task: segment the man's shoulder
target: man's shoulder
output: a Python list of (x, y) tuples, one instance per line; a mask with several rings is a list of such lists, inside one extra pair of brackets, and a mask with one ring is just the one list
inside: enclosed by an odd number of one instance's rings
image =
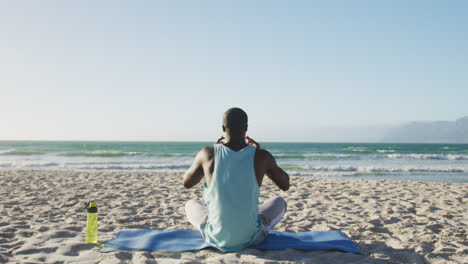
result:
[(198, 155), (203, 159), (207, 160), (211, 159), (214, 155), (214, 147), (212, 146), (206, 146), (201, 149)]
[(270, 152), (264, 149), (256, 149), (256, 154), (255, 152), (256, 157), (257, 157), (263, 160), (263, 159), (266, 160), (272, 158), (273, 156)]

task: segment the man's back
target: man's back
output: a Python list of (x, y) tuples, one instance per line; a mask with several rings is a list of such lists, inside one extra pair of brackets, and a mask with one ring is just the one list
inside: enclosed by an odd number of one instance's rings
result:
[(211, 244), (225, 251), (232, 251), (239, 250), (244, 248), (257, 239), (262, 230), (262, 221), (258, 211), (259, 187), (255, 177), (254, 163), (255, 147), (248, 145), (245, 148), (235, 151), (221, 144), (216, 144), (214, 147), (215, 167), (211, 181), (205, 186), (204, 199), (208, 209), (208, 216), (204, 228), (205, 240)]
[[(289, 188), (289, 178), (283, 170), (277, 166), (276, 162), (273, 156), (266, 150), (257, 148), (255, 152), (254, 161), (255, 175), (259, 188), (262, 184), (265, 173), (280, 189), (287, 191)], [(192, 171), (197, 177), (190, 178), (184, 177), (184, 185), (186, 188), (190, 188), (200, 181), (204, 176), (207, 186), (211, 181), (213, 176), (215, 161), (214, 147), (204, 147), (198, 154), (194, 163), (200, 163), (198, 168), (189, 169), (186, 175)], [(233, 150), (233, 151), (241, 149), (248, 144), (233, 147), (226, 144), (225, 146)]]

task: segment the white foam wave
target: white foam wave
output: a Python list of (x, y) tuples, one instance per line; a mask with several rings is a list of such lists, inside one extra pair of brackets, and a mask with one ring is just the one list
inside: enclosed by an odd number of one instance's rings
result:
[(183, 164), (88, 164), (90, 165), (75, 166), (75, 169), (92, 170), (173, 170), (171, 171), (178, 170), (185, 170), (189, 168), (189, 165)]
[(46, 161), (37, 160), (33, 161), (27, 160), (20, 161), (6, 161), (0, 162), (0, 168), (5, 169), (49, 169), (84, 170), (155, 170), (178, 171), (184, 171), (189, 168), (189, 164), (180, 163), (160, 163), (156, 164), (150, 163), (146, 163), (142, 164), (138, 163), (107, 163), (103, 162), (91, 163), (66, 163), (61, 163)]
[(60, 164), (55, 162), (41, 161), (9, 161), (5, 162), (0, 162), (0, 168), (22, 169), (34, 169), (44, 167), (51, 167), (49, 168), (60, 166)]
[(306, 169), (313, 171), (339, 172), (367, 173), (400, 173), (423, 172), (446, 173), (468, 173), (468, 167), (462, 167), (440, 166), (426, 166), (404, 167), (389, 167), (381, 166), (383, 167), (371, 166), (310, 166)]
[(389, 168), (367, 167), (345, 167), (325, 168), (321, 168), (316, 170), (301, 171), (303, 170), (292, 170), (287, 172), (292, 176), (299, 176), (310, 177), (329, 178), (352, 177), (359, 177), (362, 175), (377, 175), (381, 174), (383, 178), (384, 176), (389, 174), (398, 175), (405, 174), (407, 175), (413, 173), (435, 173), (440, 175), (446, 173), (468, 173), (468, 168), (423, 168), (425, 167), (417, 168), (407, 168), (409, 167), (401, 168)]
[[(371, 165), (367, 164), (334, 165), (337, 163), (328, 161), (323, 165), (293, 164), (289, 166), (285, 165), (284, 169), (292, 175), (309, 176), (314, 175), (324, 177), (357, 176), (361, 174), (421, 174), (468, 173), (468, 163), (457, 163), (456, 165), (444, 164), (430, 164), (430, 165), (414, 162), (416, 164), (388, 164), (384, 163)], [(73, 170), (149, 170), (169, 172), (182, 172), (188, 169), (192, 161), (191, 159), (182, 160), (178, 159), (164, 161), (160, 160), (151, 161), (115, 162), (96, 161), (90, 162), (70, 162), (70, 159), (55, 160), (45, 159), (25, 159), (19, 160), (15, 158), (14, 160), (0, 159), (0, 169), (6, 170), (15, 169), (50, 169), (54, 170), (58, 169)]]
[(410, 159), (429, 160), (468, 160), (468, 155), (464, 155), (446, 154), (401, 154), (395, 153), (393, 154), (389, 154), (388, 153), (387, 158), (401, 159)]
[(14, 149), (8, 149), (4, 150), (0, 150), (0, 155), (5, 154), (11, 153), (12, 152), (16, 150)]
[(366, 147), (348, 147), (344, 149), (345, 151), (358, 152), (366, 152), (370, 150)]
[(0, 162), (0, 167), (4, 168), (8, 168), (13, 166), (13, 162)]
[(382, 153), (394, 153), (395, 151), (396, 150), (388, 149), (384, 149), (380, 150), (377, 150), (377, 152)]
[(280, 158), (302, 158), (309, 159), (307, 158), (314, 159), (332, 159), (336, 158), (336, 159), (353, 157), (353, 155), (346, 154), (328, 153), (277, 153), (279, 154), (274, 154), (275, 157)]

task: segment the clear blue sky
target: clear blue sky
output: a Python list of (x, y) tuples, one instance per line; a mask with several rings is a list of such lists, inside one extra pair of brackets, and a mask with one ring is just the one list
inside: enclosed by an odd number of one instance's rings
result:
[(413, 120), (453, 120), (468, 114), (468, 1), (16, 1), (0, 1), (0, 108), (1, 120), (0, 139), (191, 140), (213, 140), (220, 135), (221, 114), (229, 107), (238, 106), (246, 110), (250, 118), (250, 136), (262, 140), (303, 141), (322, 141), (316, 130), (326, 127), (360, 127), (390, 124)]

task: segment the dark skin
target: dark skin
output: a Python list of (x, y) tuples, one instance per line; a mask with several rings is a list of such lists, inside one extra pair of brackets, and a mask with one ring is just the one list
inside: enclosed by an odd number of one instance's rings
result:
[[(223, 131), (225, 132), (225, 136), (218, 139), (217, 144), (221, 143), (233, 150), (238, 151), (244, 148), (249, 144), (257, 147), (254, 158), (254, 168), (257, 182), (259, 187), (261, 187), (265, 173), (282, 191), (286, 191), (290, 188), (289, 175), (277, 165), (275, 158), (267, 150), (261, 149), (259, 144), (252, 139), (245, 135), (247, 127), (242, 132), (232, 131), (223, 125)], [(215, 161), (214, 160), (214, 147), (203, 147), (197, 155), (193, 163), (184, 176), (183, 183), (185, 188), (190, 188), (194, 186), (204, 178), (207, 185), (210, 184), (213, 174)]]

